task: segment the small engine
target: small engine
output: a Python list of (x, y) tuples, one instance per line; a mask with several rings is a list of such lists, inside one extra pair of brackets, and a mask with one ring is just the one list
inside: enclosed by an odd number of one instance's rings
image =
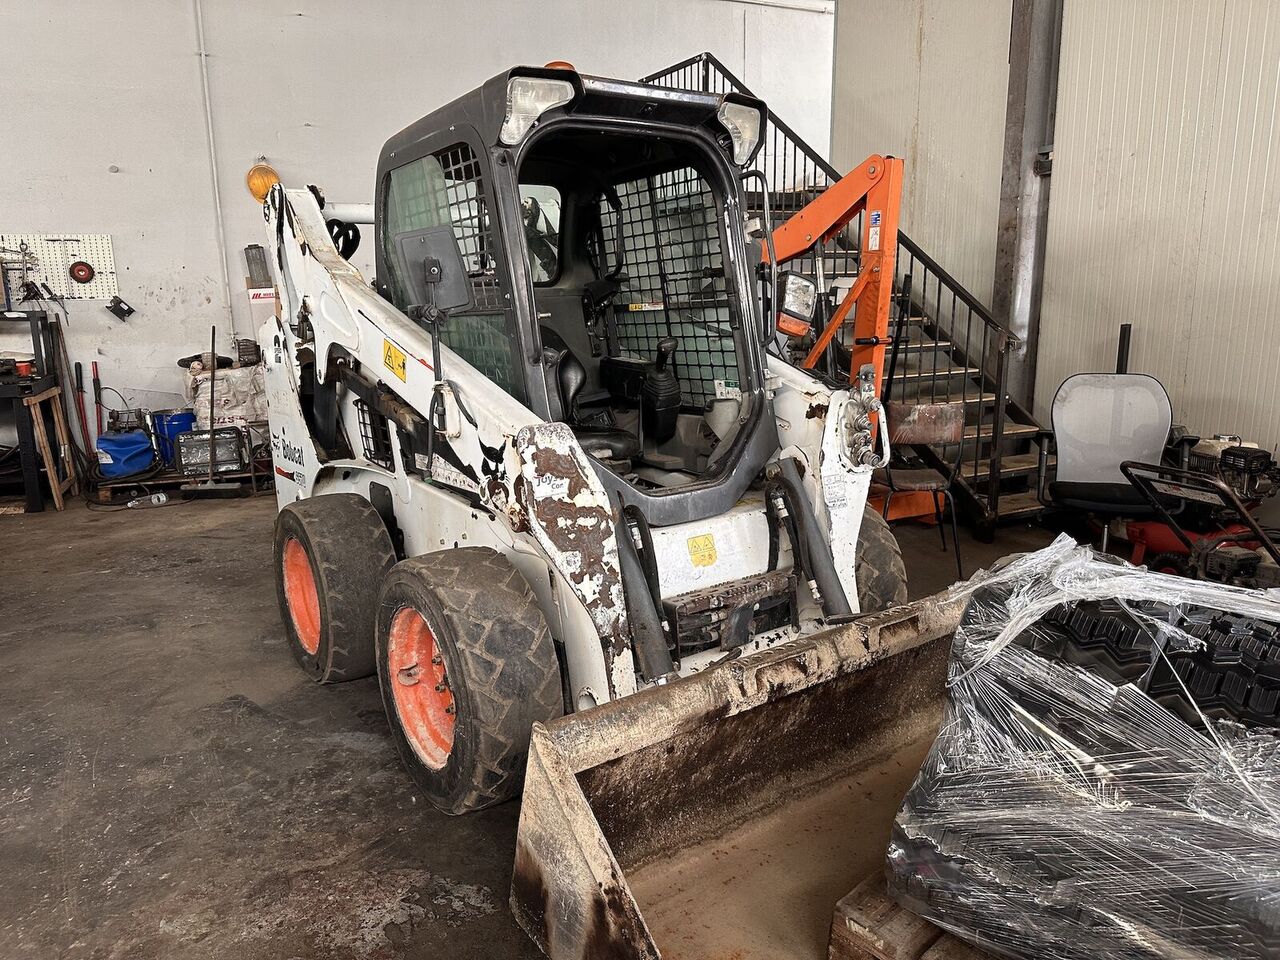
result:
[(1244, 502), (1257, 501), (1276, 494), (1278, 474), (1276, 461), (1270, 452), (1233, 435), (1215, 435), (1212, 439), (1199, 441), (1190, 451), (1188, 469), (1220, 478)]

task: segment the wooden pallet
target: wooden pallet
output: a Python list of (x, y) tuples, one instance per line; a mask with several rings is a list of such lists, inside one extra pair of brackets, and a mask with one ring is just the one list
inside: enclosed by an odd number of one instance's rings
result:
[(992, 956), (946, 933), (929, 921), (906, 910), (887, 895), (883, 871), (876, 871), (837, 903), (833, 916), (828, 956), (830, 960), (990, 960)]
[[(145, 490), (149, 493), (162, 491), (170, 492), (188, 483), (199, 483), (207, 479), (207, 472), (190, 476), (177, 473), (174, 469), (170, 469), (141, 479), (125, 479), (99, 482), (95, 490), (95, 499), (100, 503), (109, 504), (125, 498), (132, 491)], [(250, 486), (249, 494), (255, 493), (271, 477), (267, 471), (260, 469), (255, 472), (243, 471), (214, 474), (214, 480)]]

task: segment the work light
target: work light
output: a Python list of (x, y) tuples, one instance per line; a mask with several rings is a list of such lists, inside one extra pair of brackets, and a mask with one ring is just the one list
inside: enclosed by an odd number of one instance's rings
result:
[(762, 124), (762, 115), (760, 110), (752, 106), (725, 100), (720, 105), (717, 111), (717, 119), (730, 135), (733, 145), (733, 160), (736, 165), (744, 165), (750, 160), (760, 140)]
[(507, 145), (514, 145), (520, 142), (543, 113), (555, 107), (568, 103), (574, 97), (574, 89), (571, 83), (565, 80), (536, 77), (511, 77), (508, 83), (506, 115), (500, 133), (500, 140)]

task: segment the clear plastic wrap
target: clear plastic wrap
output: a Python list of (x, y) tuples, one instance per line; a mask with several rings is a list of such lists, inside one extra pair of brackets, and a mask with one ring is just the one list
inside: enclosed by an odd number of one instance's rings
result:
[[(888, 856), (888, 887), (903, 905), (986, 950), (1015, 957), (1101, 960), (1166, 957), (1276, 960), (1280, 955), (1280, 736), (1264, 725), (1280, 699), (1280, 600), (1263, 593), (1156, 574), (1104, 558), (1065, 538), (958, 588), (973, 593), (953, 647), (946, 714), (941, 731), (896, 819)], [(1247, 716), (1254, 727), (1230, 721), (1223, 716)]]

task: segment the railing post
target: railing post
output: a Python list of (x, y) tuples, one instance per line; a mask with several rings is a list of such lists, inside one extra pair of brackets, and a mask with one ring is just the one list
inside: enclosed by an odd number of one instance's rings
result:
[(701, 90), (704, 92), (710, 92), (710, 65), (706, 52), (701, 55)]
[(999, 505), (1003, 431), (1007, 401), (1007, 364), (1010, 342), (1010, 337), (1006, 331), (1001, 330), (997, 347), (996, 398), (992, 429), (991, 450), (989, 458), (988, 479), (988, 503), (989, 519), (993, 521), (997, 518)]

